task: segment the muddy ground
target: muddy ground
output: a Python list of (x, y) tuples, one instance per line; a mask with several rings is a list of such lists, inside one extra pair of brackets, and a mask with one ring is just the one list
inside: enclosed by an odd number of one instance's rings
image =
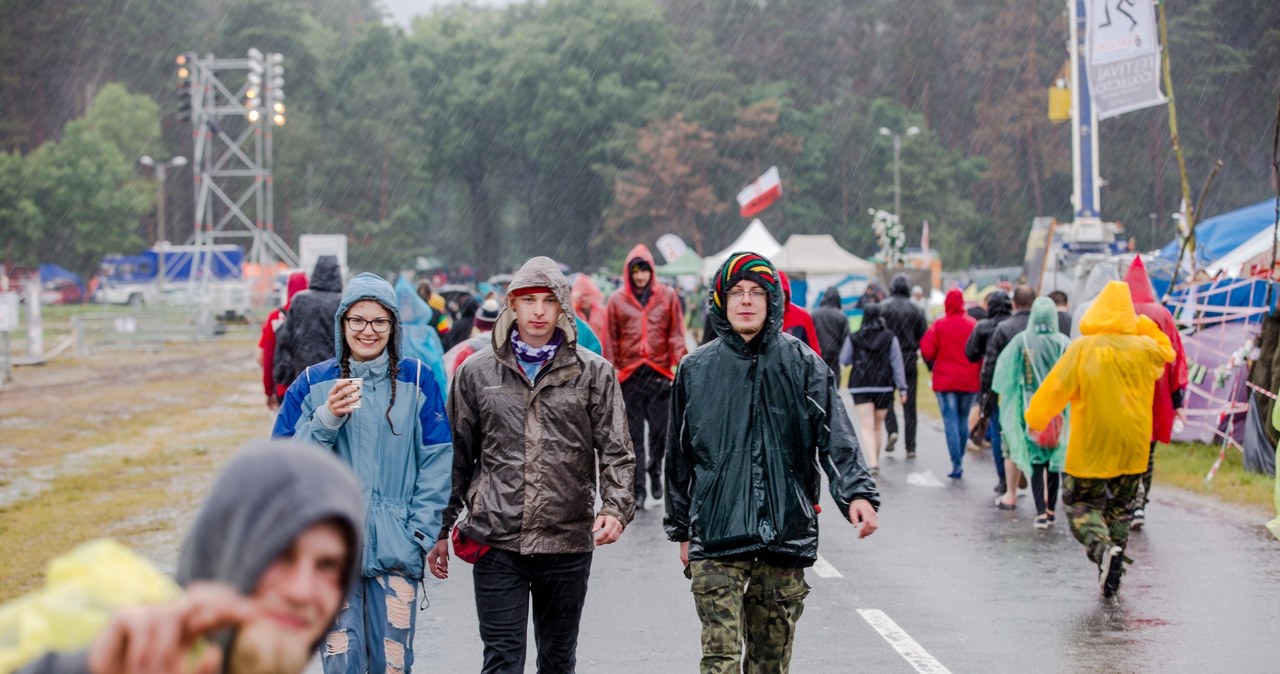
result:
[(35, 587), (49, 558), (87, 539), (112, 536), (139, 550), (166, 570), (172, 570), (181, 536), (221, 465), (249, 438), (268, 436), (273, 418), (264, 403), (253, 338), (244, 334), (204, 343), (169, 345), (152, 352), (116, 352), (85, 359), (61, 358), (43, 366), (16, 368), (13, 381), (0, 386), (0, 550), (0, 601)]

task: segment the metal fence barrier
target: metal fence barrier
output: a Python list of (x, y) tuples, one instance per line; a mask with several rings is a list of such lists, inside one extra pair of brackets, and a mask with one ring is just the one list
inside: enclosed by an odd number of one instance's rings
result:
[(206, 341), (226, 336), (251, 336), (258, 328), (254, 323), (238, 324), (221, 323), (208, 310), (174, 307), (146, 307), (137, 310), (79, 314), (70, 318), (76, 345), (77, 357), (87, 357), (98, 353), (114, 351), (158, 351), (165, 343)]

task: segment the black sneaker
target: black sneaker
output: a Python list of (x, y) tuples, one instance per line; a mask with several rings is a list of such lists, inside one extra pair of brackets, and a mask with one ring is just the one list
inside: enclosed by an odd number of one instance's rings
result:
[(652, 474), (649, 478), (650, 489), (649, 490), (650, 494), (655, 500), (663, 498), (662, 482), (660, 477)]
[(1112, 546), (1105, 551), (1099, 571), (1099, 581), (1104, 598), (1112, 598), (1117, 594), (1122, 576), (1124, 571), (1123, 566), (1124, 560), (1123, 549), (1118, 546)]
[(1005, 481), (1001, 480), (996, 486), (993, 491), (994, 493), (999, 494), (1003, 494), (1007, 492), (1007, 485)]

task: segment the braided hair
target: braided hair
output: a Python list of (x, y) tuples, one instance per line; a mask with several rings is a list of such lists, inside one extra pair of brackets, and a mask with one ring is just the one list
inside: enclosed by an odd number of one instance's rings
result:
[[(390, 402), (384, 415), (394, 436), (402, 435), (396, 431), (390, 413), (396, 401), (397, 385), (397, 380), (399, 369), (399, 327), (394, 313), (389, 311), (393, 321), (387, 346), (388, 362), (388, 373), (391, 384)], [(340, 377), (345, 379), (350, 377), (350, 348), (345, 338), (341, 340), (342, 352), (339, 359)]]

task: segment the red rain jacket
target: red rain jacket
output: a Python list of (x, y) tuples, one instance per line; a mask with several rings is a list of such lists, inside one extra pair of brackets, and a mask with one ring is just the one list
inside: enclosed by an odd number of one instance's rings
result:
[(980, 376), (981, 362), (970, 362), (965, 353), (965, 345), (978, 322), (965, 312), (963, 294), (959, 289), (953, 288), (947, 292), (944, 303), (945, 315), (930, 326), (922, 338), (920, 345), (920, 354), (932, 366), (932, 389), (937, 392), (978, 392), (980, 388)]
[[(625, 382), (641, 365), (648, 365), (667, 379), (674, 379), (674, 370), (686, 353), (683, 311), (675, 290), (658, 282), (653, 256), (645, 245), (639, 243), (629, 253), (623, 268), (623, 286), (610, 297), (606, 307), (607, 329), (601, 336), (604, 349), (608, 359), (617, 370), (619, 382)], [(630, 264), (638, 258), (645, 261), (655, 272), (650, 284), (650, 296), (646, 305), (641, 304), (631, 283)]]
[[(782, 331), (797, 337), (809, 345), (812, 350), (821, 356), (822, 350), (817, 338), (817, 332), (810, 313), (805, 309), (794, 304), (791, 300), (791, 292), (789, 280), (783, 271), (779, 270), (778, 274), (783, 288), (785, 301), (785, 309), (783, 319)], [(796, 334), (797, 330), (803, 332), (803, 336)]]
[(293, 272), (288, 279), (285, 305), (272, 311), (263, 325), (261, 331), (259, 346), (263, 351), (262, 361), (264, 392), (269, 397), (275, 395), (282, 400), (290, 381), (279, 384), (275, 382), (272, 374), (276, 341), (276, 331), (294, 295), (308, 287), (308, 280), (305, 272)]
[[(605, 348), (607, 329), (607, 313), (604, 301), (604, 294), (589, 276), (581, 273), (574, 282), (571, 290), (575, 304), (574, 309), (577, 314), (586, 321), (591, 330), (602, 340), (602, 348)], [(608, 351), (605, 351), (604, 356), (608, 358)]]
[(1130, 288), (1130, 292), (1135, 311), (1138, 315), (1150, 318), (1170, 340), (1175, 356), (1174, 362), (1166, 364), (1163, 376), (1156, 382), (1153, 404), (1153, 419), (1152, 440), (1166, 443), (1170, 442), (1175, 413), (1173, 402), (1173, 393), (1187, 387), (1188, 379), (1185, 351), (1171, 313), (1156, 297), (1141, 257), (1135, 257), (1124, 279)]

